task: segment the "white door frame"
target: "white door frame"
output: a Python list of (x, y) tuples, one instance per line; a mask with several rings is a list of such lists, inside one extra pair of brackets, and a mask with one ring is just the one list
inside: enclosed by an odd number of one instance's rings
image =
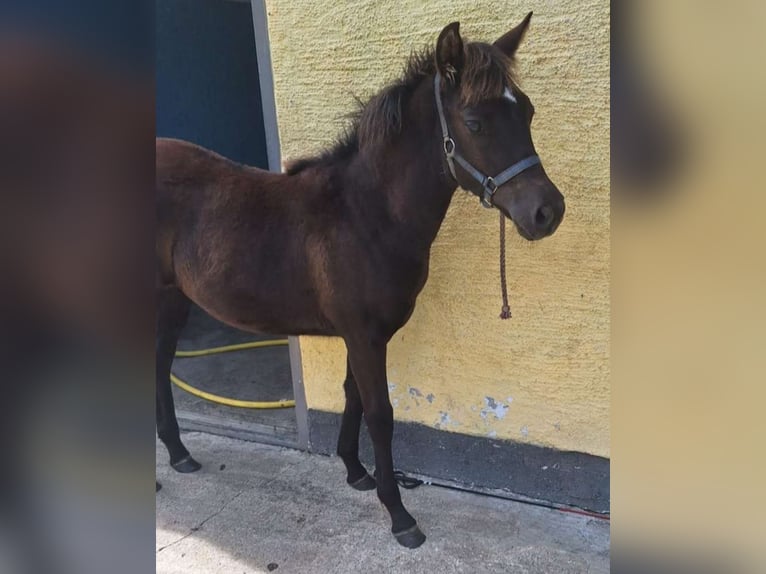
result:
[[(265, 0), (250, 0), (252, 11), (262, 106), (265, 137), (269, 170), (275, 172), (281, 172), (281, 156), (271, 61), (267, 15)], [(302, 450), (308, 450), (309, 445), (308, 428), (308, 414), (303, 379), (299, 338), (294, 336), (288, 336), (290, 364), (295, 404), (295, 412), (297, 427), (297, 447)]]

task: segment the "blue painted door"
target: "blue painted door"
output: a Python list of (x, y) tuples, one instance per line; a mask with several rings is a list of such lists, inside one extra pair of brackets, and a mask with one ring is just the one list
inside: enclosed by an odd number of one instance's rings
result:
[(188, 140), (213, 150), (233, 160), (268, 169), (252, 13), (249, 2), (225, 0), (156, 0), (156, 132), (158, 136), (173, 137)]

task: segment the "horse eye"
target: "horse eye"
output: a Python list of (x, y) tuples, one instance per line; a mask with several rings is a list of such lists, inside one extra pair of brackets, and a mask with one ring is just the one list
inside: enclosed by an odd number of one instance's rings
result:
[(473, 133), (479, 133), (481, 130), (481, 124), (479, 121), (473, 120), (469, 120), (465, 121), (465, 123), (466, 127)]

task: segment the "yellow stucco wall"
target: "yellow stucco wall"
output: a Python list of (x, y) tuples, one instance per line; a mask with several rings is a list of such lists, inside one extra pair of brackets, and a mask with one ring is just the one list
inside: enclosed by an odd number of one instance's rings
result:
[[(535, 12), (529, 33), (518, 54), (521, 85), (537, 107), (532, 136), (548, 173), (567, 198), (567, 214), (555, 236), (530, 244), (512, 232), (508, 241), (508, 276), (513, 319), (499, 321), (498, 225), (496, 212), (482, 209), (474, 196), (458, 190), (433, 248), (430, 277), (410, 321), (395, 337), (389, 348), (389, 389), (397, 418), (449, 430), (609, 456), (609, 5), (607, 0), (504, 1), (336, 0), (329, 2), (266, 0), (282, 158), (295, 158), (327, 147), (344, 124), (343, 115), (353, 108), (352, 94), (368, 97), (399, 74), (409, 52), (435, 40), (443, 25), (459, 19), (463, 38), (492, 41), (520, 21), (529, 9)], [(340, 339), (304, 338), (300, 342), (308, 407), (339, 412), (343, 409), (342, 381), (345, 375), (345, 351)]]

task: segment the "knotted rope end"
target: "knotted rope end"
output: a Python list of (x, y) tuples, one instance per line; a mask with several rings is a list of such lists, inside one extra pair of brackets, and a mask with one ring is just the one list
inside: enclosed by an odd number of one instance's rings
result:
[(510, 308), (508, 305), (503, 305), (501, 312), (499, 316), (500, 319), (510, 319), (512, 316)]

